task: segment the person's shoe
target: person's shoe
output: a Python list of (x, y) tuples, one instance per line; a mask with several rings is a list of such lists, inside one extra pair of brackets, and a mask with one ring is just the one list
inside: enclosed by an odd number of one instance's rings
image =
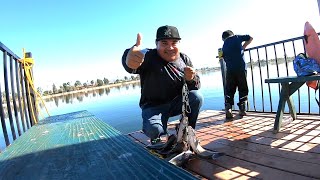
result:
[(246, 107), (245, 103), (243, 103), (239, 105), (239, 115), (242, 116), (246, 116), (247, 115), (246, 111)]
[(155, 150), (168, 151), (166, 150), (171, 149), (174, 144), (176, 144), (176, 139), (177, 141), (176, 135), (173, 134), (168, 137), (166, 142), (157, 142), (157, 140), (152, 140), (156, 143), (155, 144), (151, 144), (146, 146), (146, 148)]
[(225, 105), (225, 110), (226, 118), (229, 119), (233, 118), (233, 116), (231, 108), (232, 108), (231, 104), (227, 103)]
[(161, 142), (161, 139), (159, 138), (155, 138), (157, 139), (151, 139), (150, 141), (152, 146), (153, 145), (154, 145)]
[(231, 109), (227, 109), (229, 110), (225, 110), (227, 120), (228, 119), (229, 119), (233, 118), (233, 115)]
[(240, 109), (239, 114), (241, 116), (246, 116), (247, 115), (246, 111), (241, 111)]

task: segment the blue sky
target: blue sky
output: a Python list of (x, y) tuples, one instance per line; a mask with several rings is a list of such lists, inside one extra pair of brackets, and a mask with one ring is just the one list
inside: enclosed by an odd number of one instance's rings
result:
[(222, 44), (221, 35), (224, 30), (230, 29), (237, 34), (250, 34), (254, 39), (250, 47), (303, 35), (304, 21), (309, 21), (315, 28), (320, 33), (320, 21), (317, 0), (270, 0), (266, 1), (256, 0), (200, 0), (196, 1), (180, 0), (138, 0), (134, 1), (114, 0), (94, 0), (90, 1), (60, 0), (45, 1), (41, 0), (11, 0), (1, 2), (1, 16), (0, 41), (22, 58), (22, 48), (32, 52), (35, 61), (34, 70), (35, 85), (51, 89), (53, 83), (60, 86), (64, 81), (73, 83), (77, 80), (84, 82), (106, 77), (111, 80), (131, 75), (122, 70), (121, 57), (124, 50), (135, 43), (137, 32), (141, 33), (143, 37), (142, 41), (143, 47), (154, 48), (156, 31), (159, 26), (166, 25), (172, 25), (178, 28), (182, 39), (181, 43), (182, 51), (190, 56), (196, 68), (219, 66), (216, 58), (217, 50)]

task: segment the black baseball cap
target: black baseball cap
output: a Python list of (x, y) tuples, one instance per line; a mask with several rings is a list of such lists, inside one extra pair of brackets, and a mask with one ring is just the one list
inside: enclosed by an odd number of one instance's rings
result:
[(229, 37), (234, 35), (234, 34), (231, 30), (227, 30), (223, 32), (222, 35), (222, 40), (224, 41)]
[(181, 39), (179, 35), (178, 29), (176, 27), (172, 26), (165, 25), (167, 26), (162, 26), (158, 28), (156, 37), (156, 41), (162, 40), (165, 39), (174, 39), (181, 40)]

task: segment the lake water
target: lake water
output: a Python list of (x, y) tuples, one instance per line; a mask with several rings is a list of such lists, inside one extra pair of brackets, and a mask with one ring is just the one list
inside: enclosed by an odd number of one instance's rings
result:
[[(76, 94), (52, 98), (50, 101), (46, 102), (46, 106), (51, 116), (71, 112), (83, 110), (87, 110), (94, 115), (123, 133), (128, 133), (134, 131), (140, 130), (142, 125), (141, 114), (141, 110), (138, 105), (140, 97), (140, 84), (130, 84), (122, 86), (92, 91), (88, 91), (87, 93)], [(202, 86), (200, 91), (205, 96), (202, 110), (211, 109), (221, 110), (224, 106), (223, 101), (224, 101), (223, 94), (221, 72), (212, 72), (210, 73), (201, 75)], [(43, 108), (40, 113), (45, 117), (47, 116)], [(172, 120), (178, 118), (178, 116), (170, 119)]]

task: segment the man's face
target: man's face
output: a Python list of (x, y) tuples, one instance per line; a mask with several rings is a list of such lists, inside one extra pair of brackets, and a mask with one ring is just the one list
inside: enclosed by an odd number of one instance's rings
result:
[(157, 41), (156, 42), (157, 51), (160, 56), (160, 57), (169, 62), (173, 61), (179, 58), (180, 56), (180, 51), (179, 44), (180, 44), (179, 40), (173, 39), (166, 39)]

